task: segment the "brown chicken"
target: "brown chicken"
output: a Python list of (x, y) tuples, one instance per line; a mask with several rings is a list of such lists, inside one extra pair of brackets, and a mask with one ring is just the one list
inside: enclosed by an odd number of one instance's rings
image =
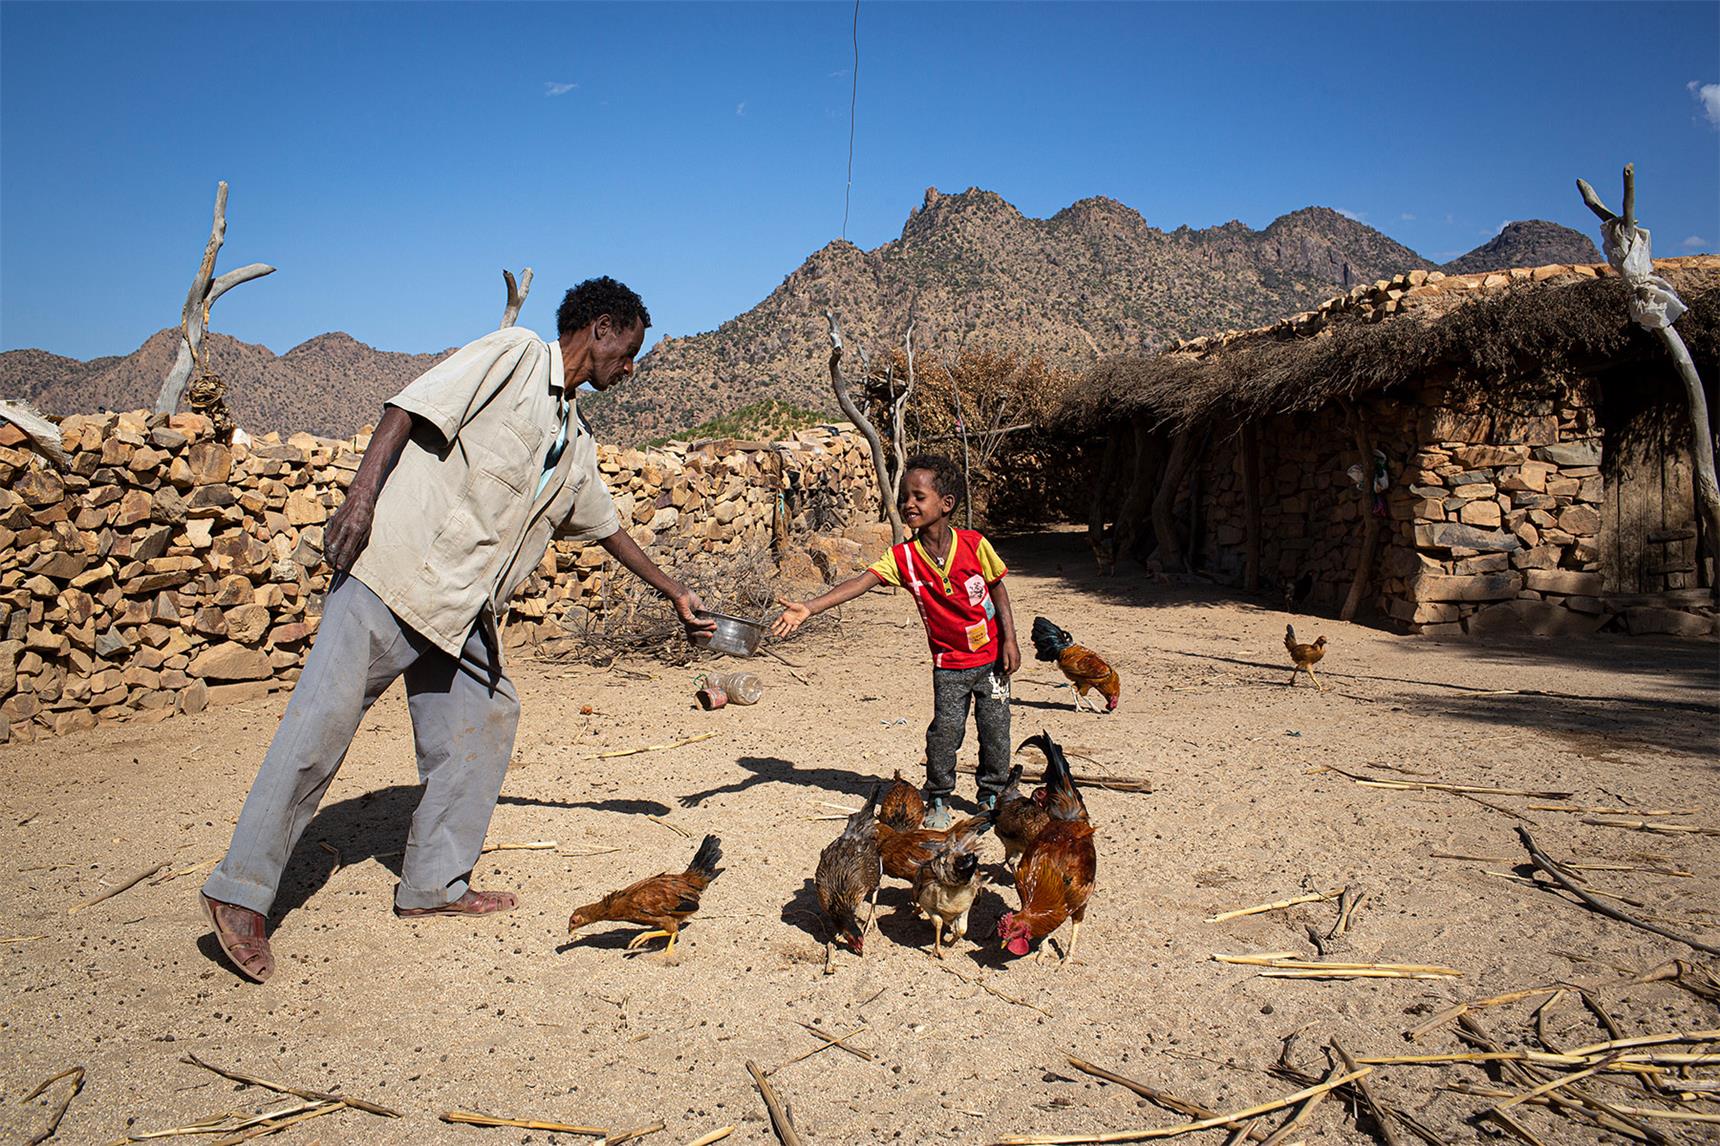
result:
[(1012, 769), (1006, 786), (998, 799), (996, 834), (1005, 849), (1004, 864), (1012, 869), (1017, 859), (1051, 821), (1045, 806), (1049, 795), (1044, 788), (1037, 789), (1031, 796), (1023, 796), (1018, 785), (1023, 767), (1017, 763)]
[(706, 835), (688, 868), (683, 873), (662, 873), (639, 881), (621, 890), (607, 894), (601, 900), (578, 908), (570, 917), (568, 930), (571, 935), (581, 927), (604, 921), (633, 922), (652, 928), (635, 936), (627, 945), (629, 951), (654, 938), (666, 937), (665, 954), (673, 951), (680, 925), (698, 910), (702, 893), (720, 872), (717, 866), (721, 859), (720, 840), (716, 835)]
[(980, 888), (978, 845), (978, 834), (950, 838), (938, 846), (929, 860), (920, 867), (913, 882), (913, 895), (918, 906), (934, 925), (934, 955), (942, 960), (946, 928), (952, 943), (966, 936), (969, 912)]
[[(1047, 756), (1046, 776), (1050, 823), (1025, 850), (1014, 872), (1021, 908), (999, 920), (999, 934), (1006, 949), (1015, 956), (1027, 955), (1033, 943), (1047, 938), (1067, 919), (1071, 924), (1070, 940), (1062, 958), (1065, 963), (1072, 957), (1096, 877), (1096, 852), (1092, 828), (1063, 751), (1045, 732), (1024, 742), (1039, 747)], [(1038, 957), (1043, 958), (1046, 949), (1042, 946)]]
[(1287, 624), (1284, 644), (1295, 666), (1289, 684), (1294, 687), (1298, 673), (1306, 671), (1318, 690), (1324, 690), (1313, 670), (1313, 665), (1323, 659), (1327, 639), (1321, 634), (1312, 645), (1298, 643), (1292, 625)]
[(878, 820), (900, 831), (911, 831), (922, 827), (925, 811), (924, 800), (918, 788), (905, 780), (897, 768), (893, 780), (884, 791), (878, 806)]
[(820, 905), (831, 922), (833, 942), (845, 943), (855, 954), (863, 954), (863, 931), (857, 915), (860, 904), (875, 892), (880, 883), (880, 857), (874, 818), (879, 804), (881, 784), (876, 786), (863, 807), (849, 817), (842, 833), (822, 850), (813, 879)]
[[(1055, 663), (1076, 690), (1076, 710), (1083, 708), (1090, 690), (1096, 690), (1105, 697), (1107, 702), (1106, 712), (1116, 710), (1120, 699), (1120, 677), (1098, 653), (1074, 642), (1072, 635), (1044, 617), (1035, 617), (1031, 631), (1036, 660)], [(1091, 702), (1095, 712), (1101, 711), (1096, 702)]]
[(994, 825), (995, 809), (982, 815), (963, 819), (943, 831), (921, 828), (908, 831), (900, 831), (881, 821), (877, 824), (877, 836), (884, 872), (892, 877), (912, 883), (921, 867), (928, 862), (946, 841), (975, 840)]

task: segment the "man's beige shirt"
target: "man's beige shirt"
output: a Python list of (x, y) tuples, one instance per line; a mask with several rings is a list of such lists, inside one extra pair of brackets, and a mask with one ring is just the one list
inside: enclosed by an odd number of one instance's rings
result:
[(351, 574), (377, 594), (402, 621), (452, 655), (458, 656), (477, 618), (494, 621), (502, 605), (538, 565), (553, 535), (588, 542), (603, 540), (621, 528), (611, 497), (597, 470), (596, 443), (569, 395), (568, 442), (548, 483), (536, 494), (549, 447), (559, 433), (564, 379), (560, 347), (518, 327), (499, 330), (470, 343), (415, 380), (386, 404), (413, 415), (413, 431), (378, 499), (370, 538)]

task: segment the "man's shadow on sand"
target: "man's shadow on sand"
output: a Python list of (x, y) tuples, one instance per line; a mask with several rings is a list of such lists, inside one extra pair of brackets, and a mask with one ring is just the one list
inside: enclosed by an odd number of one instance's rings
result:
[[(271, 915), (275, 920), (300, 907), (325, 886), (336, 871), (374, 858), (399, 879), (412, 817), (424, 790), (421, 785), (392, 785), (322, 806), (311, 820), (287, 864)], [(612, 799), (593, 801), (554, 800), (503, 794), (497, 803), (559, 809), (587, 809), (631, 815), (668, 815), (669, 806), (650, 800)]]
[[(326, 885), (336, 871), (374, 858), (398, 879), (401, 875), (405, 848), (413, 814), (423, 793), (422, 785), (392, 785), (322, 806), (307, 826), (288, 861), (269, 918), (274, 923), (299, 908)], [(562, 809), (581, 808), (635, 815), (668, 815), (671, 809), (665, 804), (644, 800), (559, 801), (503, 794), (498, 803)], [(198, 939), (199, 950), (213, 962), (228, 966), (212, 933), (206, 933)], [(625, 943), (626, 935), (620, 936), (616, 945)]]

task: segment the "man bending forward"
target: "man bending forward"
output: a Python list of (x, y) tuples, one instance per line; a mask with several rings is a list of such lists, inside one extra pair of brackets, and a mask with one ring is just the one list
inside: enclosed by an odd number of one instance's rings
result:
[(325, 529), (325, 556), (336, 573), (313, 648), (242, 810), (229, 851), (202, 888), (203, 904), (223, 951), (243, 975), (261, 982), (275, 969), (264, 925), (290, 854), (338, 769), (366, 710), (398, 677), (404, 676), (423, 794), (414, 814), (394, 903), (397, 916), (485, 915), (515, 908), (515, 895), (468, 886), (511, 757), (520, 706), (502, 663), (496, 621), (509, 597), (538, 565), (552, 536), (597, 543), (672, 602), (690, 634), (711, 629), (696, 595), (656, 566), (623, 530), (596, 464), (596, 443), (576, 408), (575, 390), (583, 382), (602, 392), (631, 375), (650, 317), (635, 292), (605, 276), (570, 289), (558, 312), (558, 342), (547, 343), (525, 329), (507, 327), (476, 340), (428, 371), (390, 400), (346, 496)]

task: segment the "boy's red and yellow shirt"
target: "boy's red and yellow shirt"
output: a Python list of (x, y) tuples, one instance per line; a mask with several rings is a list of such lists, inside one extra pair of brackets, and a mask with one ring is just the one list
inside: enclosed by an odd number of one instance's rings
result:
[(997, 659), (998, 622), (990, 588), (1009, 571), (988, 540), (977, 531), (952, 529), (954, 536), (944, 563), (931, 558), (917, 537), (897, 545), (868, 569), (886, 584), (908, 589), (924, 622), (935, 668), (963, 669), (992, 664)]

